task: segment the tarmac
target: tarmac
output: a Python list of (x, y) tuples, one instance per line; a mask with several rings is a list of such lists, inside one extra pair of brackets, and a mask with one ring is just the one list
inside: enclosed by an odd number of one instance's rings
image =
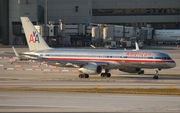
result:
[(179, 96), (157, 95), (138, 95), (130, 94), (132, 95), (126, 94), (117, 94), (95, 93), (66, 93), (58, 92), (28, 91), (0, 91), (0, 112), (84, 112), (116, 112), (139, 113), (179, 113), (180, 109), (180, 103)]

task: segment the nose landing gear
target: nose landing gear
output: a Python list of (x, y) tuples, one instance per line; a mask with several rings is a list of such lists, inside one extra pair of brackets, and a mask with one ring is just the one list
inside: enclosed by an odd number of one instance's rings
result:
[(154, 74), (153, 79), (158, 79), (159, 78), (158, 75), (158, 70), (161, 70), (159, 69), (157, 70), (155, 70), (155, 76)]

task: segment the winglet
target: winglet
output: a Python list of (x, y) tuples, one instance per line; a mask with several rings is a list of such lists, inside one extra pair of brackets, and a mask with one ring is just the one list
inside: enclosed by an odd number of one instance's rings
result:
[(19, 55), (13, 46), (12, 47), (12, 48), (14, 52), (16, 57), (19, 57)]
[(31, 51), (35, 50), (33, 51), (40, 50), (51, 49), (47, 44), (42, 37), (38, 32), (28, 17), (21, 17), (20, 16), (21, 20), (24, 30), (25, 34), (28, 46), (29, 46), (29, 50)]

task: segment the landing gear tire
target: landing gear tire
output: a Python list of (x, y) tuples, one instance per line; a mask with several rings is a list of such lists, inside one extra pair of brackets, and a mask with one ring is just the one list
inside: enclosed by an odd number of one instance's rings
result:
[(101, 77), (111, 77), (111, 74), (109, 73), (101, 73)]
[(109, 69), (105, 69), (105, 73), (101, 73), (101, 77), (111, 77), (111, 74), (107, 72), (109, 72)]
[(106, 77), (106, 74), (105, 73), (101, 73), (101, 77)]
[(89, 75), (87, 74), (79, 74), (79, 78), (89, 78)]
[(107, 77), (111, 77), (111, 74), (109, 73), (107, 73)]
[(158, 70), (155, 70), (155, 76), (154, 74), (153, 79), (158, 79), (159, 78), (158, 75)]
[(84, 74), (85, 76), (85, 78), (89, 78), (89, 75), (88, 74)]
[(156, 75), (152, 77), (154, 78), (152, 79), (156, 79), (160, 78)]
[(79, 74), (79, 78), (84, 78), (84, 74)]

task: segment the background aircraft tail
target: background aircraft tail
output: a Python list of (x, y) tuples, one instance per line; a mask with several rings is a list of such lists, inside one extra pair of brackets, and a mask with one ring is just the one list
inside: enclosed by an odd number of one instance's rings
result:
[(135, 46), (136, 50), (139, 50), (139, 47), (138, 42), (135, 41)]
[(47, 44), (42, 37), (38, 32), (28, 17), (21, 17), (20, 16), (21, 20), (24, 30), (25, 34), (28, 46), (29, 46), (29, 50), (31, 51), (38, 50), (51, 49)]

